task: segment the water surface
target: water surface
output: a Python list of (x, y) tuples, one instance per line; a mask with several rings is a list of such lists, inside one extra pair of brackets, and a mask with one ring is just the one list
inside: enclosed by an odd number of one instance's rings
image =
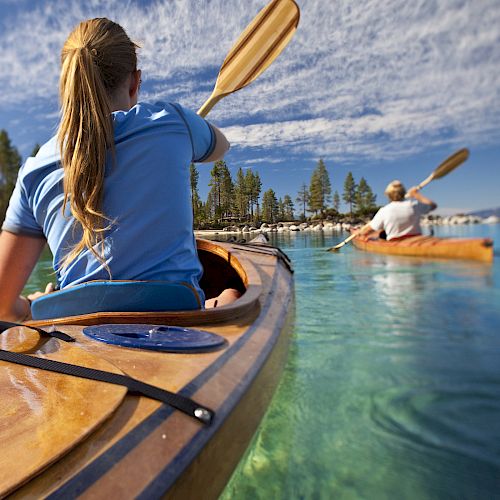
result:
[[(223, 495), (223, 499), (295, 498), (384, 499), (500, 498), (500, 255), (493, 266), (469, 261), (442, 261), (371, 254), (346, 246), (338, 253), (326, 253), (325, 249), (341, 241), (347, 234), (310, 233), (277, 234), (273, 240), (292, 258), (295, 269), (297, 308), (296, 327), (292, 340), (289, 359), (282, 382), (260, 429)], [(498, 226), (460, 226), (437, 228), (435, 234), (450, 236), (489, 236), (495, 238), (498, 255), (500, 230)]]

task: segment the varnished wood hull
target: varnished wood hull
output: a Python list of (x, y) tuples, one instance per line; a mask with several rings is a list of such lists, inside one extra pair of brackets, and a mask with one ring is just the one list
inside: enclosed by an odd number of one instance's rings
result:
[[(183, 394), (214, 410), (216, 416), (211, 426), (206, 426), (172, 408), (147, 398), (127, 394), (122, 403), (107, 420), (53, 463), (47, 463), (38, 471), (17, 484), (6, 487), (0, 483), (1, 494), (11, 493), (14, 498), (39, 497), (69, 498), (80, 496), (90, 498), (156, 498), (164, 495), (173, 498), (217, 498), (245, 450), (267, 407), (280, 378), (287, 354), (289, 337), (294, 317), (294, 295), (292, 274), (288, 263), (275, 249), (264, 247), (249, 247), (200, 241), (201, 259), (209, 261), (215, 256), (230, 263), (248, 290), (235, 304), (211, 311), (155, 314), (147, 322), (196, 326), (223, 336), (227, 339), (227, 346), (218, 351), (200, 354), (171, 354), (116, 347), (93, 341), (82, 334), (82, 326), (74, 323), (94, 323), (121, 319), (109, 313), (88, 318), (73, 318), (72, 324), (56, 321), (57, 329), (76, 337), (75, 348), (90, 352), (111, 364), (128, 375), (165, 389)], [(3, 348), (16, 349), (16, 336), (26, 332), (26, 327), (4, 331)], [(132, 314), (120, 318), (126, 322), (139, 322), (139, 318)], [(60, 341), (51, 338), (48, 351), (58, 349)], [(54, 417), (54, 436), (59, 425), (65, 425)], [(49, 435), (33, 437), (50, 443)], [(0, 369), (5, 369), (6, 363), (0, 361)], [(75, 407), (74, 416), (78, 417), (79, 409)], [(25, 368), (18, 367), (19, 377)], [(53, 398), (45, 404), (56, 404)], [(0, 469), (6, 464), (0, 458)]]
[(428, 236), (415, 236), (396, 241), (388, 241), (380, 239), (371, 239), (365, 240), (357, 237), (353, 239), (353, 243), (357, 249), (371, 252), (396, 255), (426, 257), (476, 260), (486, 262), (493, 262), (493, 243), (491, 239), (485, 238), (464, 239), (454, 238), (440, 238)]

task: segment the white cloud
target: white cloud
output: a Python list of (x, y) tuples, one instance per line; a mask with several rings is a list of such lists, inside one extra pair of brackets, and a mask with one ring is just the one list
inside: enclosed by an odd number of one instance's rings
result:
[[(287, 49), (259, 79), (247, 88), (219, 103), (210, 116), (224, 126), (233, 143), (241, 149), (254, 148), (275, 152), (279, 148), (292, 155), (306, 155), (344, 161), (356, 158), (396, 159), (442, 145), (466, 145), (470, 147), (498, 142), (500, 138), (500, 7), (498, 0), (444, 0), (440, 2), (387, 0), (357, 2), (321, 0), (302, 0), (301, 21), (296, 35)], [(130, 1), (125, 7), (120, 0), (93, 0), (85, 3), (50, 2), (10, 20), (0, 34), (2, 60), (0, 108), (56, 100), (59, 52), (66, 35), (79, 20), (94, 16), (107, 16), (121, 23), (133, 38), (141, 43), (140, 59), (145, 78), (148, 99), (171, 98), (196, 108), (208, 97), (220, 64), (243, 28), (264, 4), (264, 0), (157, 0), (146, 6), (141, 2)]]

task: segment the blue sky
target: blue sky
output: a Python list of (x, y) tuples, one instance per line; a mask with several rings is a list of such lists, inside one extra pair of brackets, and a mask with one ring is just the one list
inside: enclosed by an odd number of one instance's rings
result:
[[(239, 167), (257, 169), (262, 178), (264, 190), (273, 187), (279, 196), (290, 194), (294, 199), (301, 184), (307, 182), (319, 158), (323, 158), (329, 170), (333, 188), (341, 192), (346, 174), (350, 170), (358, 181), (363, 175), (376, 193), (379, 204), (384, 202), (383, 189), (390, 180), (398, 178), (408, 185), (419, 183), (444, 159), (462, 146), (471, 149), (471, 159), (444, 179), (431, 183), (424, 192), (439, 203), (439, 212), (445, 214), (500, 206), (500, 3), (496, 0), (387, 0), (367, 1), (297, 0), (301, 8), (301, 23), (289, 46), (263, 75), (248, 87), (220, 101), (208, 117), (223, 130), (233, 144), (226, 160), (234, 174)], [(57, 96), (60, 47), (73, 27), (82, 19), (105, 16), (119, 22), (142, 47), (138, 56), (143, 73), (142, 100), (171, 100), (196, 109), (209, 97), (223, 59), (245, 26), (265, 4), (267, 0), (169, 0), (137, 1), (110, 0), (54, 1), (0, 0), (0, 128), (6, 129), (23, 156), (27, 156), (36, 142), (43, 143), (53, 135), (59, 117)], [(210, 165), (200, 165), (200, 194), (206, 197)]]

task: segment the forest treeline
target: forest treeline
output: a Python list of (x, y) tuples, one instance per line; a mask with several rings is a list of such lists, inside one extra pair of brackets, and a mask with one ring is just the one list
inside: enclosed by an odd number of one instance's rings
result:
[[(320, 158), (307, 185), (304, 181), (293, 199), (290, 193), (278, 198), (275, 191), (271, 187), (264, 191), (259, 173), (249, 168), (244, 171), (240, 166), (234, 179), (224, 159), (215, 162), (210, 173), (209, 192), (205, 202), (200, 199), (198, 188), (199, 173), (195, 165), (190, 165), (191, 190), (195, 228), (219, 227), (230, 224), (250, 223), (256, 225), (264, 222), (271, 223), (300, 220), (304, 221), (308, 218), (332, 218), (337, 219), (345, 216), (363, 218), (371, 217), (379, 208), (376, 204), (376, 196), (363, 176), (358, 184), (350, 171), (344, 181), (342, 195), (336, 190), (332, 193), (331, 181), (324, 161)], [(341, 214), (340, 209), (341, 197), (349, 209), (348, 214)]]
[[(282, 197), (277, 197), (275, 190), (271, 188), (264, 190), (259, 173), (251, 168), (243, 170), (240, 166), (233, 179), (229, 168), (224, 160), (215, 162), (210, 173), (209, 192), (205, 202), (200, 198), (198, 187), (199, 175), (195, 164), (190, 164), (190, 182), (195, 228), (215, 228), (227, 225), (271, 223), (300, 220), (304, 221), (310, 218), (340, 218), (345, 216), (366, 218), (371, 216), (377, 211), (376, 197), (367, 182), (362, 176), (358, 184), (350, 171), (345, 178), (341, 195), (337, 189), (332, 193), (332, 187), (328, 171), (324, 162), (320, 159), (310, 178), (309, 183), (303, 182), (299, 190), (294, 196), (286, 194)], [(0, 129), (0, 220), (4, 220), (10, 197), (15, 185), (22, 158), (18, 151), (11, 143), (8, 133)], [(341, 199), (349, 209), (346, 215), (340, 213)], [(37, 143), (32, 152), (33, 157), (39, 148)]]

